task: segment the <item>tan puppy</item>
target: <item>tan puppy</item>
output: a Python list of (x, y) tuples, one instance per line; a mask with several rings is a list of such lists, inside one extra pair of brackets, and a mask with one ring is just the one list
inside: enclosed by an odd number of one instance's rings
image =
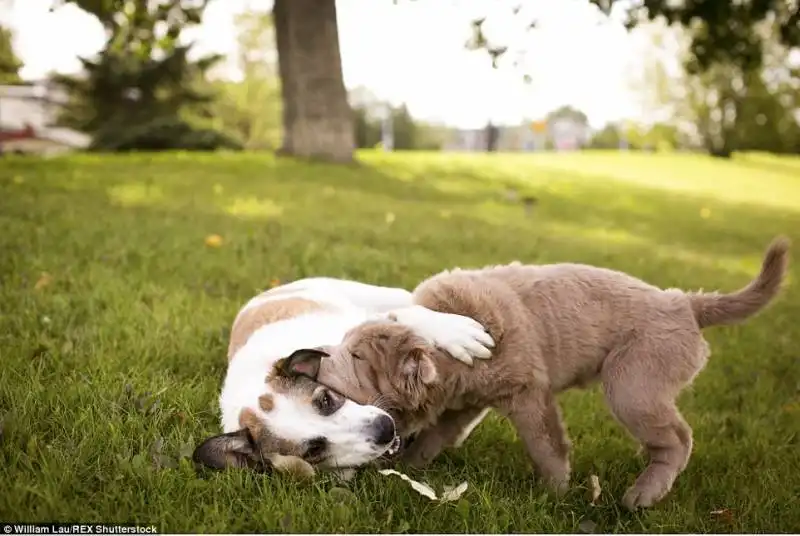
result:
[(649, 455), (649, 464), (626, 493), (622, 503), (630, 509), (650, 506), (665, 496), (688, 462), (692, 448), (692, 431), (675, 407), (675, 399), (705, 365), (710, 352), (700, 330), (708, 326), (741, 322), (763, 308), (777, 295), (786, 271), (789, 241), (780, 237), (770, 245), (757, 278), (740, 291), (730, 294), (684, 292), (676, 289), (662, 290), (624, 273), (585, 265), (569, 264), (526, 266), (517, 263), (476, 270), (456, 270), (438, 274), (420, 284), (414, 292), (414, 302), (433, 310), (470, 316), (483, 324), (497, 343), (495, 357), (469, 368), (453, 361), (400, 324), (389, 321), (364, 323), (348, 332), (340, 346), (328, 349), (331, 358), (321, 359), (318, 380), (361, 404), (371, 403), (390, 411), (402, 436), (420, 432), (404, 454), (408, 462), (419, 467), (433, 459), (445, 446), (457, 445), (491, 406), (509, 418), (519, 433), (538, 472), (553, 488), (562, 491), (570, 481), (569, 445), (554, 396), (562, 390), (600, 380), (613, 414), (642, 444)]

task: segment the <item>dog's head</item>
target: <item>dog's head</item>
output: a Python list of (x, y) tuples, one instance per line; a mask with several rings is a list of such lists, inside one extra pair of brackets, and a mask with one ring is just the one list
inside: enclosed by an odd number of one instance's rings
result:
[[(386, 411), (374, 406), (360, 404), (316, 381), (322, 362), (329, 356), (323, 349), (304, 349), (278, 361), (266, 378), (260, 394), (240, 393), (245, 400), (238, 415), (239, 427), (237, 431), (211, 437), (198, 446), (194, 454), (194, 461), (219, 469), (234, 467), (268, 471), (272, 469), (307, 472), (313, 467), (324, 469), (350, 468), (363, 465), (398, 447), (394, 421)], [(254, 397), (251, 403), (246, 400), (248, 396)], [(286, 460), (295, 460), (290, 465)]]
[(429, 399), (429, 391), (439, 383), (439, 373), (436, 366), (432, 347), (410, 329), (398, 323), (387, 321), (368, 321), (350, 330), (339, 346), (328, 349), (332, 357), (322, 362), (319, 379), (346, 397), (362, 404), (371, 404), (386, 409), (395, 419), (403, 435), (408, 415), (421, 411)]

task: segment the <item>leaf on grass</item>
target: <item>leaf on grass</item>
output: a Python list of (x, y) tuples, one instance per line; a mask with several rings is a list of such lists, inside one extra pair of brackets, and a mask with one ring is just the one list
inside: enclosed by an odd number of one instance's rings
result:
[(441, 497), (437, 496), (436, 492), (428, 485), (422, 482), (415, 481), (406, 475), (397, 471), (390, 469), (385, 469), (378, 472), (383, 475), (395, 475), (409, 483), (412, 488), (420, 494), (434, 501), (447, 502), (458, 500), (468, 487), (468, 482), (463, 482), (455, 487), (449, 486), (445, 486)]
[(216, 248), (221, 247), (223, 243), (223, 239), (220, 235), (216, 234), (212, 234), (205, 237), (205, 242), (206, 246)]
[(281, 283), (279, 279), (278, 278), (273, 278), (270, 282), (269, 284), (269, 288), (274, 288), (280, 285)]
[(432, 500), (439, 500), (434, 490), (430, 486), (412, 479), (406, 475), (397, 471), (390, 469), (386, 469), (384, 470), (380, 470), (379, 473), (386, 476), (391, 475), (396, 475), (409, 483), (412, 488), (420, 494)]
[(591, 493), (591, 503), (594, 505), (600, 497), (602, 489), (601, 490), (599, 479), (597, 475), (590, 475), (589, 481)]
[(714, 510), (710, 512), (711, 515), (716, 517), (728, 524), (734, 524), (734, 517), (733, 513), (730, 509), (726, 508), (722, 508), (720, 509)]
[(74, 347), (74, 343), (70, 340), (67, 340), (62, 344), (61, 349), (61, 353), (63, 354), (67, 354), (71, 353)]
[(396, 218), (395, 214), (391, 212), (387, 212), (385, 216), (385, 220), (387, 224), (390, 224), (394, 222)]
[(454, 487), (445, 485), (443, 488), (443, 492), (441, 496), (441, 502), (449, 502), (458, 500), (468, 488), (468, 484), (466, 481)]
[(46, 272), (42, 272), (39, 277), (34, 286), (34, 289), (38, 291), (48, 286), (52, 283), (53, 278), (50, 274)]

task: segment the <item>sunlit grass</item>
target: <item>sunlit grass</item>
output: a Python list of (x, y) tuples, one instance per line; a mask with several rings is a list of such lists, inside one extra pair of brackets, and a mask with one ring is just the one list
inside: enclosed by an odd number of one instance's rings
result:
[[(621, 512), (617, 501), (643, 465), (634, 444), (610, 416), (597, 390), (566, 393), (561, 400), (573, 443), (574, 490), (562, 500), (554, 500), (532, 479), (525, 454), (509, 425), (494, 417), (482, 425), (461, 450), (447, 453), (422, 475), (437, 488), (467, 480), (471, 486), (458, 504), (433, 505), (398, 481), (366, 471), (345, 488), (325, 478), (311, 485), (235, 472), (199, 478), (185, 458), (199, 439), (218, 431), (217, 398), (224, 373), (227, 329), (241, 303), (271, 283), (320, 274), (411, 288), (421, 279), (441, 269), (508, 262), (585, 262), (624, 270), (660, 286), (732, 290), (748, 282), (768, 241), (779, 232), (795, 236), (800, 224), (800, 170), (797, 159), (745, 154), (727, 162), (698, 156), (601, 153), (524, 155), (364, 154), (358, 167), (298, 163), (250, 154), (87, 155), (41, 161), (13, 157), (0, 163), (0, 357), (4, 366), (0, 382), (0, 519), (127, 521), (156, 523), (163, 532), (578, 532), (587, 519), (606, 532), (788, 532), (800, 530), (800, 449), (798, 445), (800, 394), (797, 267), (782, 301), (744, 326), (708, 330), (714, 357), (679, 404), (695, 431), (695, 455), (670, 496), (654, 510), (634, 515)], [(604, 492), (597, 507), (587, 503), (585, 487), (590, 473), (599, 475)]]

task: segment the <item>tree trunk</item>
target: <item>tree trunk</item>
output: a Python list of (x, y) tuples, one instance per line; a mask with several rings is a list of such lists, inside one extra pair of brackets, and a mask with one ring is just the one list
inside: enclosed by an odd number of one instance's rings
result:
[(352, 161), (355, 143), (352, 113), (347, 98), (347, 92), (344, 85), (338, 36), (335, 0), (275, 0), (273, 10), (282, 91), (284, 138), (280, 153), (308, 158), (319, 158), (340, 162)]

